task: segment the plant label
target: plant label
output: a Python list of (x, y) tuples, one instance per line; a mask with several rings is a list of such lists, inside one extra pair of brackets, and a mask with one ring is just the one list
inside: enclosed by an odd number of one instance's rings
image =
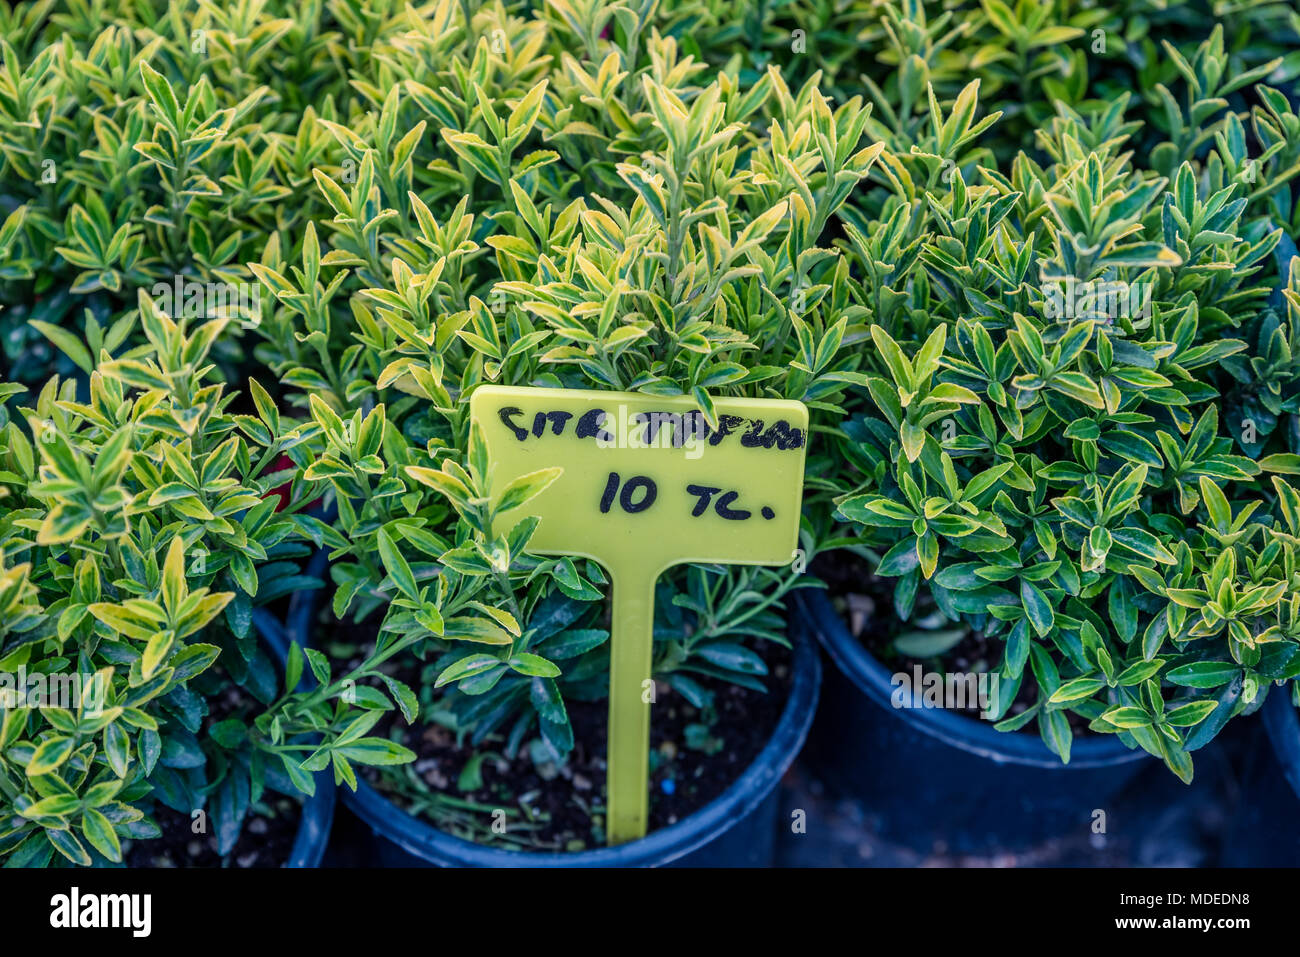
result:
[(609, 706), (607, 793), (607, 836), (610, 844), (637, 839), (646, 833), (648, 807), (647, 778), (654, 588), (658, 576), (670, 566), (690, 562), (781, 565), (792, 561), (797, 543), (808, 426), (807, 407), (794, 400), (715, 398), (716, 423), (711, 427), (694, 399), (630, 393), (482, 385), (471, 397), (471, 415), (482, 431), (488, 448), (491, 489), (500, 490), (519, 476), (558, 465), (564, 471), (548, 488), (519, 508), (501, 513), (498, 520), (506, 527), (531, 514), (540, 521), (528, 548), (537, 553), (585, 557), (601, 563), (612, 581), (611, 668)]

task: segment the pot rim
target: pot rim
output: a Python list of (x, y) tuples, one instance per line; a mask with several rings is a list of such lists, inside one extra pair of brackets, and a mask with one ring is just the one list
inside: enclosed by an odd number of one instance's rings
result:
[(794, 600), (802, 606), (810, 628), (842, 674), (879, 707), (912, 724), (915, 728), (951, 746), (999, 764), (1011, 764), (1063, 771), (1113, 766), (1150, 757), (1143, 750), (1128, 748), (1115, 734), (1073, 739), (1069, 764), (1065, 764), (1037, 736), (996, 730), (992, 724), (939, 708), (895, 708), (892, 704), (892, 673), (872, 655), (862, 643), (853, 637), (822, 587), (799, 590)]

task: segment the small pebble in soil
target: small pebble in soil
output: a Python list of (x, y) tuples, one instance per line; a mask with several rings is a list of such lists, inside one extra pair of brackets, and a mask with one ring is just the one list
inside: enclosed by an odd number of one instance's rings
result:
[(424, 780), (432, 787), (436, 790), (442, 791), (447, 789), (449, 783), (447, 777), (435, 767), (423, 774)]
[(575, 789), (580, 790), (590, 790), (592, 787), (592, 782), (584, 775), (575, 773), (572, 778), (572, 782)]
[(254, 817), (247, 823), (247, 829), (249, 833), (257, 835), (265, 835), (268, 831), (268, 823), (265, 818), (258, 817)]
[(427, 727), (423, 734), (424, 739), (436, 746), (445, 746), (452, 740), (452, 736), (448, 730), (439, 725), (434, 724)]

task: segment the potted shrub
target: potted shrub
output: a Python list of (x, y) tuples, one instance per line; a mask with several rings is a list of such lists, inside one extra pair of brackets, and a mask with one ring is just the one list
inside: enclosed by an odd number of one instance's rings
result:
[(341, 698), (342, 684), (297, 691), (305, 660), (317, 672), (323, 658), (288, 641), (262, 606), (305, 584), (297, 559), (309, 551), (298, 510), (313, 496), (300, 480), (289, 483), (285, 498), (268, 494), (293, 474), (268, 468), (283, 453), (304, 462), (316, 429), (283, 420), (257, 382), (249, 382), (256, 415), (231, 414), (232, 393), (207, 379), (209, 347), (226, 322), (215, 319), (192, 330), (161, 313), (141, 294), (138, 319), (150, 345), (88, 368), (89, 401), (78, 401), (74, 382), (51, 379), (18, 421), (4, 424), (0, 550), (0, 670), (5, 698), (0, 726), (0, 851), (9, 866), (120, 864), (147, 866), (317, 864), (328, 836), (335, 790), (327, 766), (347, 780), (353, 764), (407, 758), (399, 745), (366, 734), (373, 721)]
[[(440, 826), (489, 844), (584, 851), (526, 858), (528, 863), (665, 862), (717, 837), (723, 823), (764, 802), (797, 748), (814, 699), (816, 661), (798, 646), (788, 657), (780, 608), (801, 571), (679, 569), (664, 579), (659, 606), (661, 720), (683, 724), (656, 752), (658, 806), (687, 806), (686, 820), (617, 853), (600, 849), (599, 713), (608, 678), (602, 571), (591, 563), (529, 557), (525, 527), (502, 539), (488, 534), (486, 510), (501, 490), (487, 488), (468, 425), (468, 400), (480, 383), (570, 386), (692, 396), (712, 419), (712, 396), (755, 395), (803, 399), (821, 416), (835, 417), (864, 335), (846, 291), (846, 258), (821, 240), (880, 149), (861, 135), (868, 115), (858, 100), (832, 106), (811, 83), (792, 91), (774, 69), (748, 85), (682, 58), (675, 40), (619, 23), (607, 40), (554, 18), (506, 19), (487, 9), (475, 18), (473, 35), (499, 30), (503, 50), (547, 50), (557, 65), (510, 77), (481, 70), (470, 85), (463, 72), (485, 48), (443, 41), (459, 23), (448, 7), (449, 27), (420, 25), (386, 60), (395, 73), (380, 111), (329, 124), (339, 168), (315, 176), (334, 214), (251, 266), (278, 303), (261, 321), (259, 355), (288, 387), (287, 402), (307, 405), (331, 447), (308, 466), (306, 480), (332, 482), (337, 516), (325, 537), (335, 590), (316, 642), (340, 656), (411, 640), (365, 697), (409, 720), (416, 701), (427, 722), (411, 732), (397, 719), (391, 732), (409, 745), (427, 735), (422, 761), (373, 781), (399, 804), (363, 786), (348, 802), (391, 839), (438, 862), (521, 861), (520, 855), (451, 838), (400, 813), (412, 807)], [(564, 808), (587, 804), (576, 825), (535, 840), (519, 806), (531, 780), (566, 786)], [(732, 698), (753, 709), (766, 690), (788, 683), (787, 703), (766, 716), (771, 741), (750, 740), (743, 761), (732, 750), (745, 735), (718, 730)], [(722, 803), (681, 805), (673, 776), (713, 758), (735, 768), (698, 795), (725, 793)], [(503, 801), (511, 825), (503, 840), (490, 826)], [(509, 796), (485, 803), (482, 796), (504, 778)], [(591, 48), (585, 62), (565, 52), (581, 42)]]
[[(374, 475), (373, 441), (396, 461), (429, 461), (386, 426), (384, 405), (344, 423), (321, 403), (314, 406), (331, 445), (307, 470), (309, 480), (325, 476), (336, 488), (338, 516), (322, 537), (336, 559), (330, 571), (338, 589), (328, 614), (306, 600), (289, 619), (292, 631), (313, 634), (358, 673), (356, 659), (367, 658), (367, 682), (355, 688), (354, 701), (383, 719), (394, 738), (415, 748), (425, 763), (433, 739), (443, 769), (365, 776), (344, 794), (350, 806), (381, 836), (375, 854), (385, 863), (578, 866), (667, 863), (702, 847), (696, 863), (770, 863), (776, 834), (774, 786), (801, 746), (815, 707), (821, 669), (808, 641), (791, 650), (783, 634), (782, 599), (800, 580), (788, 570), (695, 568), (660, 589), (665, 639), (657, 660), (658, 693), (672, 701), (656, 730), (659, 793), (671, 798), (679, 782), (683, 795), (660, 815), (694, 813), (632, 845), (577, 853), (518, 854), (518, 849), (566, 849), (599, 843), (609, 636), (600, 587), (606, 580), (595, 563), (535, 558), (526, 553), (532, 522), (495, 537), (484, 534), (494, 508), (482, 478), (483, 454), (471, 438), (466, 470), (449, 456), (440, 469), (411, 465)], [(553, 801), (589, 799), (591, 808), (562, 843), (545, 833), (511, 777), (554, 783)], [(516, 788), (509, 799), (477, 800), (484, 773)], [(761, 656), (745, 644), (781, 645), (786, 651)]]
[[(866, 268), (892, 238), (890, 212), (908, 208), (898, 173), (871, 235), (851, 236), (869, 283), (908, 292), (874, 322), (862, 411), (841, 430), (834, 516), (853, 525), (848, 535), (823, 541), (852, 547), (859, 558), (824, 556), (823, 573), (854, 598), (857, 638), (820, 596), (810, 601), (809, 616), (848, 680), (831, 683), (825, 715), (835, 741), (827, 772), (882, 807), (890, 835), (927, 847), (939, 837), (926, 824), (938, 808), (969, 849), (1018, 846), (1089, 824), (1136, 768), (1131, 759), (1148, 751), (1190, 781), (1193, 755), (1236, 715), (1259, 708), (1271, 682), (1294, 678), (1296, 642), (1289, 593), (1291, 533), (1283, 523), (1296, 464), (1285, 434), (1295, 410), (1294, 319), (1268, 303), (1276, 281), (1270, 256), (1281, 240), (1268, 200), (1247, 191), (1252, 175), (1288, 177), (1274, 162), (1293, 116), (1284, 98), (1262, 86), (1252, 119), (1266, 148), (1261, 159), (1248, 156), (1238, 115), (1228, 109), (1207, 163), (1186, 135), (1157, 150), (1175, 163), (1171, 179), (1133, 166), (1123, 100), (1081, 116), (1063, 107), (1038, 137), (1046, 166), (1021, 153), (1008, 169), (968, 169), (962, 146), (978, 129), (973, 85), (957, 98), (948, 117), (937, 109), (917, 156), (886, 156), (888, 169), (956, 169), (949, 185), (931, 175), (914, 247), (897, 247), (893, 274)], [(998, 678), (985, 709), (992, 722), (910, 704), (912, 664), (940, 675), (973, 670)], [(1213, 37), (1195, 53), (1197, 95), (1237, 90), (1244, 76), (1227, 77)], [(864, 745), (857, 754), (843, 747), (846, 736)]]
[[(602, 848), (605, 696), (608, 692), (608, 630), (601, 598), (604, 577), (593, 563), (537, 558), (526, 551), (534, 520), (494, 536), (486, 533), (497, 496), (489, 494), (471, 436), (468, 470), (449, 457), (439, 469), (408, 465), (405, 490), (388, 501), (421, 502), (412, 514), (374, 509), (379, 497), (352, 498), (367, 504), (325, 537), (334, 550), (335, 608), (324, 616), (305, 606), (301, 627), (313, 626), (335, 652), (393, 662), (358, 690), (358, 703), (392, 714), (390, 733), (420, 756), (413, 765), (366, 776), (344, 800), (381, 838), (375, 853), (386, 864), (578, 866), (663, 864), (683, 858), (702, 864), (770, 864), (776, 827), (773, 787), (802, 744), (816, 703), (820, 668), (807, 641), (780, 655), (758, 653), (759, 641), (788, 648), (780, 615), (781, 599), (798, 581), (789, 571), (691, 569), (662, 584), (656, 662), (657, 693), (651, 835), (626, 845)], [(340, 497), (359, 473), (345, 440), (327, 454)], [(448, 529), (443, 497), (419, 491), (425, 483), (442, 491), (458, 520)], [(384, 423), (382, 406), (366, 418)], [(421, 711), (430, 718), (407, 726)]]

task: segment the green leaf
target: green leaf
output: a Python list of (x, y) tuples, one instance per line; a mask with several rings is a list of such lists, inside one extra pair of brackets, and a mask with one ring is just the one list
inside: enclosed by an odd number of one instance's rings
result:
[(420, 599), (420, 593), (412, 570), (397, 548), (392, 539), (383, 528), (377, 532), (378, 551), (383, 565), (401, 593), (415, 602)]
[(165, 660), (175, 641), (175, 633), (170, 630), (165, 630), (154, 635), (147, 644), (141, 659), (141, 674), (147, 679), (152, 677)]
[(494, 510), (496, 514), (520, 507), (543, 492), (549, 486), (564, 472), (561, 467), (551, 467), (535, 471), (519, 477), (510, 482), (503, 491)]
[(141, 59), (140, 66), (141, 77), (147, 93), (155, 106), (173, 132), (179, 131), (180, 108), (177, 99), (166, 78), (146, 62)]
[(1121, 729), (1129, 729), (1149, 727), (1152, 722), (1151, 716), (1141, 708), (1129, 706), (1119, 706), (1104, 712), (1101, 717), (1110, 724)]
[(966, 628), (942, 629), (930, 631), (910, 631), (902, 633), (894, 640), (894, 649), (900, 654), (915, 658), (927, 658), (942, 655), (954, 648), (969, 633)]
[(501, 660), (495, 656), (484, 654), (472, 654), (458, 660), (447, 667), (438, 675), (434, 687), (438, 688), (452, 682), (458, 681), (484, 673), (501, 664)]
[(1020, 581), (1021, 600), (1027, 617), (1039, 636), (1044, 637), (1053, 631), (1055, 623), (1055, 614), (1051, 605), (1043, 591), (1034, 584), (1023, 577)]
[(109, 820), (100, 811), (88, 807), (82, 814), (82, 830), (90, 844), (111, 862), (121, 862), (121, 850), (119, 841)]
[(70, 736), (56, 736), (46, 740), (37, 747), (28, 763), (26, 771), (28, 777), (34, 777), (52, 772), (58, 768), (68, 759), (75, 747), (76, 739)]
[(1284, 453), (1277, 453), (1266, 456), (1258, 461), (1258, 466), (1262, 471), (1285, 474), (1300, 474), (1300, 454)]
[(723, 669), (750, 675), (767, 675), (767, 665), (757, 653), (750, 649), (732, 642), (715, 642), (696, 647), (694, 653), (707, 662)]
[(1050, 704), (1059, 704), (1071, 702), (1090, 697), (1107, 685), (1104, 679), (1085, 676), (1069, 680), (1056, 689), (1048, 699)]
[(520, 674), (536, 677), (551, 678), (559, 676), (562, 672), (555, 664), (540, 656), (529, 653), (521, 653), (511, 657), (507, 663), (511, 669)]
[(28, 323), (36, 328), (62, 351), (81, 369), (88, 374), (93, 370), (95, 363), (89, 351), (78, 336), (67, 330), (46, 322), (32, 319)]
[(415, 753), (397, 742), (377, 737), (366, 737), (334, 750), (332, 754), (336, 761), (339, 756), (358, 764), (378, 766), (388, 766), (409, 763), (415, 759)]
[(1179, 686), (1208, 689), (1221, 686), (1234, 679), (1242, 670), (1240, 665), (1226, 661), (1198, 661), (1171, 669), (1165, 675), (1166, 680)]
[(161, 595), (163, 604), (174, 622), (179, 615), (182, 604), (187, 593), (184, 562), (184, 543), (178, 535), (172, 539), (169, 546), (163, 569)]
[(1213, 700), (1191, 702), (1171, 709), (1165, 716), (1167, 723), (1176, 727), (1190, 727), (1199, 723), (1215, 710), (1218, 703)]
[(44, 833), (52, 845), (66, 858), (73, 863), (80, 866), (91, 866), (92, 859), (81, 843), (70, 830), (59, 830), (47, 829)]
[(531, 129), (540, 113), (548, 82), (544, 79), (531, 88), (510, 114), (507, 123), (507, 134), (513, 143), (521, 141)]
[(609, 638), (609, 631), (602, 629), (573, 629), (565, 631), (546, 641), (542, 647), (547, 658), (554, 660), (565, 660), (579, 656), (605, 643)]

